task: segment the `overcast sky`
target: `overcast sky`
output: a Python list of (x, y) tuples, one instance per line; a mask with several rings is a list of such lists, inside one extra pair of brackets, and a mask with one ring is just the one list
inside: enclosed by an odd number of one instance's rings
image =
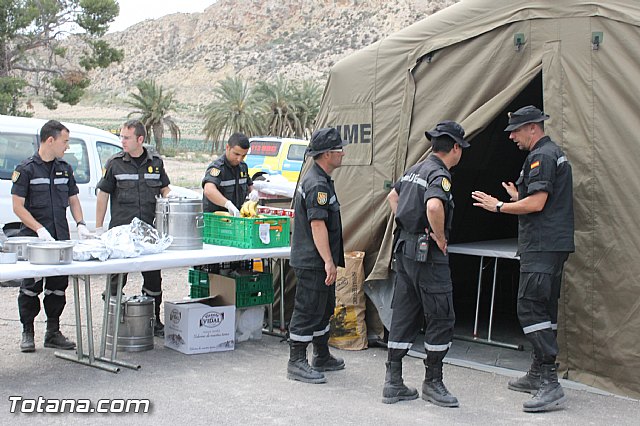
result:
[(218, 0), (118, 0), (120, 7), (120, 14), (110, 26), (110, 32), (119, 31), (146, 19), (154, 19), (165, 15), (179, 12), (184, 13), (202, 12), (207, 7), (216, 2)]

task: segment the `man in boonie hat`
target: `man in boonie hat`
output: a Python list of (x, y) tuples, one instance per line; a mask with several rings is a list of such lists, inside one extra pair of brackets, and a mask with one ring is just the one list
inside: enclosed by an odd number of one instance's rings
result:
[(565, 154), (544, 132), (544, 121), (550, 117), (534, 106), (526, 106), (509, 115), (509, 122), (505, 130), (520, 149), (530, 151), (516, 183), (508, 182), (502, 184), (510, 198), (510, 202), (504, 202), (481, 191), (472, 191), (474, 205), (492, 212), (519, 215), (518, 252), (520, 256), (520, 276), (517, 307), (518, 317), (525, 335), (533, 347), (533, 361), (526, 376), (509, 381), (508, 389), (535, 394), (522, 405), (525, 412), (545, 411), (560, 405), (565, 401), (564, 391), (558, 381), (555, 361), (559, 350), (556, 337), (557, 333), (558, 300), (560, 292), (563, 267), (570, 253), (575, 251), (572, 180), (571, 166)]
[(457, 398), (448, 391), (443, 382), (443, 360), (452, 342), (455, 318), (447, 248), (454, 205), (451, 190), (451, 176), (449, 169), (459, 163), (463, 149), (470, 146), (464, 138), (465, 132), (461, 125), (446, 119), (424, 134), (432, 143), (432, 153), (422, 162), (410, 168), (394, 186), (387, 198), (395, 217), (397, 228), (394, 234), (393, 254), (395, 258), (396, 281), (393, 298), (394, 306), (388, 340), (388, 356), (382, 402), (389, 404), (417, 398), (419, 393), (415, 388), (404, 385), (402, 375), (402, 361), (420, 330), (420, 324), (426, 319), (425, 336), (424, 340), (427, 356), (424, 362), (426, 370), (422, 388), (422, 399), (443, 407), (455, 407), (459, 405)]
[[(338, 266), (345, 267), (340, 208), (331, 174), (336, 168), (340, 167), (344, 155), (343, 148), (349, 142), (343, 141), (337, 129), (333, 128), (322, 128), (313, 133), (306, 155), (313, 157), (314, 163), (300, 181), (294, 199), (294, 228), (292, 240), (290, 265), (293, 267), (297, 280), (294, 308), (289, 327), (290, 355), (287, 367), (287, 379), (310, 383), (325, 383), (326, 379), (323, 372), (345, 369), (344, 360), (330, 355), (328, 344), (330, 327), (329, 321), (335, 310), (335, 284)], [(307, 360), (307, 345), (313, 343), (313, 358), (310, 366)]]

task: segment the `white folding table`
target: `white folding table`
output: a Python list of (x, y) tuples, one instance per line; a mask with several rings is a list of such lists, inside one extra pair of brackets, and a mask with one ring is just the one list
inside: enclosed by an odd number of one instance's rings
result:
[[(97, 261), (75, 261), (66, 265), (35, 265), (25, 261), (20, 261), (14, 264), (3, 264), (0, 270), (0, 281), (14, 280), (28, 278), (68, 275), (71, 279), (74, 292), (77, 346), (76, 354), (54, 352), (57, 357), (113, 372), (118, 372), (121, 366), (138, 370), (140, 366), (121, 361), (116, 359), (117, 351), (118, 321), (114, 321), (113, 342), (110, 357), (105, 356), (106, 339), (108, 323), (107, 319), (109, 298), (105, 297), (101, 348), (97, 357), (94, 348), (91, 306), (91, 288), (90, 279), (91, 275), (118, 274), (208, 264), (247, 260), (257, 258), (282, 259), (290, 257), (290, 247), (258, 249), (245, 249), (204, 244), (201, 250), (170, 250), (160, 253), (124, 259), (111, 259), (103, 262)], [(84, 279), (86, 325), (88, 351), (84, 352), (80, 302), (79, 279)], [(284, 277), (282, 261), (280, 267), (280, 294), (283, 301), (284, 289)], [(284, 309), (280, 308), (280, 328), (284, 328)], [(121, 304), (116, 303), (115, 318), (120, 318)], [(269, 306), (269, 313), (270, 331), (272, 331), (272, 306)], [(122, 279), (120, 279), (118, 289), (118, 301), (122, 293)], [(106, 281), (105, 294), (109, 294), (109, 280)]]
[[(496, 341), (491, 339), (494, 306), (496, 285), (497, 267), (499, 258), (516, 260), (520, 259), (517, 255), (517, 239), (502, 239), (500, 240), (493, 240), (454, 244), (448, 245), (448, 252), (452, 254), (458, 254), (476, 256), (480, 257), (480, 263), (478, 279), (476, 307), (474, 324), (473, 337), (461, 336), (456, 336), (456, 338), (473, 341), (518, 350), (523, 350), (523, 346)], [(494, 258), (494, 265), (490, 309), (487, 339), (483, 339), (478, 336), (478, 322), (484, 261), (484, 257)]]

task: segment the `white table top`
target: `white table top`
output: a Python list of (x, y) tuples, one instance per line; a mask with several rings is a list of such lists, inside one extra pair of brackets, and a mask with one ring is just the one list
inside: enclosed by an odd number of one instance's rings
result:
[(512, 239), (490, 240), (455, 244), (448, 245), (448, 253), (471, 255), (489, 257), (513, 259), (519, 259), (519, 256), (516, 254), (517, 250), (517, 239)]
[(203, 249), (197, 250), (168, 250), (158, 254), (145, 255), (133, 258), (121, 259), (112, 259), (102, 262), (97, 260), (87, 261), (74, 261), (70, 264), (64, 265), (34, 265), (26, 261), (20, 261), (14, 264), (0, 264), (0, 281), (13, 280), (27, 278), (66, 275), (96, 275), (135, 272), (226, 262), (259, 258), (290, 258), (290, 247), (258, 249), (245, 249), (223, 246), (204, 244)]

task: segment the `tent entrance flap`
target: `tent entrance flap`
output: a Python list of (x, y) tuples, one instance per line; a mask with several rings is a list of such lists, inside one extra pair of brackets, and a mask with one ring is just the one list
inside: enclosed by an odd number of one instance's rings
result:
[[(510, 200), (500, 182), (516, 182), (527, 152), (519, 150), (514, 142), (509, 139), (509, 133), (504, 131), (508, 121), (507, 113), (526, 105), (536, 105), (543, 108), (543, 95), (542, 72), (538, 71), (524, 88), (506, 105), (501, 108), (493, 120), (486, 123), (481, 131), (472, 139), (470, 148), (466, 149), (459, 165), (452, 169), (455, 209), (451, 243), (458, 243), (513, 238), (517, 238), (517, 216), (492, 213), (473, 206), (470, 194), (473, 190), (480, 190), (491, 194), (504, 201)], [(519, 262), (500, 260), (497, 273), (493, 327), (494, 339), (511, 341), (514, 337), (520, 338), (522, 334), (518, 324), (516, 309), (519, 274)], [(454, 289), (454, 301), (459, 334), (470, 334), (473, 327), (477, 290), (478, 268), (479, 258), (461, 255), (452, 255), (450, 259)], [(494, 263), (484, 259), (487, 266), (482, 281), (480, 311), (480, 337), (485, 337), (488, 323)]]

